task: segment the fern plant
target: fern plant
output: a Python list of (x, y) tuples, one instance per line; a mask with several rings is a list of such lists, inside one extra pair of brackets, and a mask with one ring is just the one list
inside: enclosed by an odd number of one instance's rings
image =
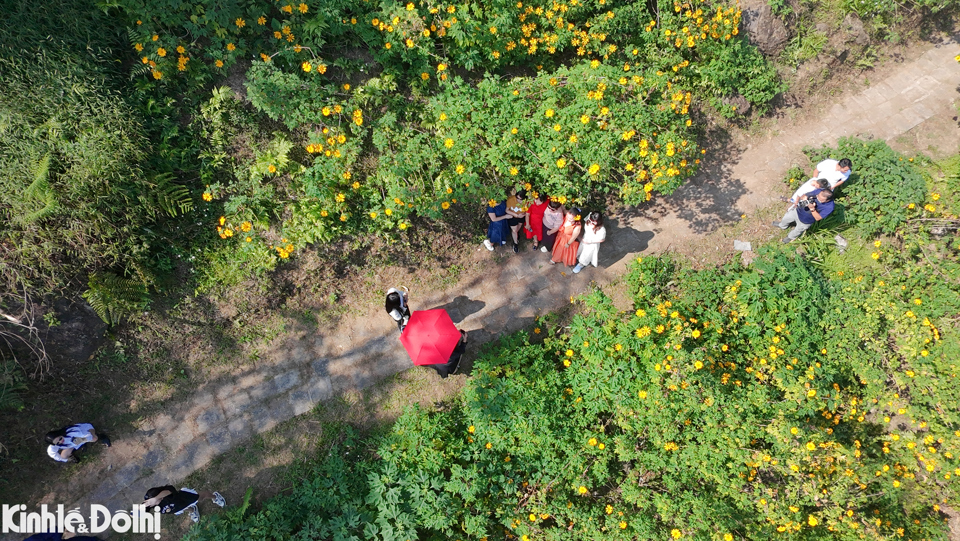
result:
[(26, 386), (21, 380), (18, 366), (15, 362), (3, 361), (0, 364), (0, 411), (21, 411), (24, 406), (20, 393), (26, 390)]
[(90, 275), (87, 289), (82, 296), (105, 322), (111, 325), (117, 325), (123, 318), (146, 309), (149, 303), (149, 298), (146, 284), (139, 281), (119, 276), (111, 272), (98, 272)]

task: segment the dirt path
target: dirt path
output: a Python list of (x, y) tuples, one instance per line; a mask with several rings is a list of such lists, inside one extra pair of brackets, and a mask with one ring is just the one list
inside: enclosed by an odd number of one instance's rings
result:
[[(493, 258), (480, 246), (472, 256), (487, 271), (442, 291), (424, 292), (412, 284), (414, 309), (445, 308), (476, 344), (527, 326), (539, 315), (552, 311), (591, 286), (591, 282), (608, 283), (622, 273), (627, 263), (639, 254), (659, 253), (681, 245), (732, 252), (731, 224), (746, 224), (734, 230), (741, 240), (767, 241), (781, 232), (767, 228), (771, 205), (786, 191), (779, 180), (790, 165), (807, 163), (800, 150), (806, 145), (833, 144), (842, 135), (859, 135), (885, 139), (896, 147), (907, 145), (916, 150), (957, 152), (960, 137), (956, 122), (960, 65), (953, 59), (960, 51), (955, 41), (917, 46), (918, 56), (890, 69), (891, 74), (860, 91), (847, 93), (824, 111), (808, 111), (771, 122), (763, 134), (730, 143), (721, 155), (707, 156), (703, 172), (669, 198), (643, 211), (632, 210), (610, 217), (599, 269), (588, 269), (579, 275), (550, 265), (545, 255), (532, 252)], [(72, 502), (71, 507), (99, 503), (120, 510), (141, 499), (146, 488), (180, 481), (222, 453), (333, 396), (361, 388), (410, 367), (410, 361), (398, 341), (397, 329), (380, 310), (343, 319), (335, 329), (304, 328), (286, 334), (272, 345), (270, 356), (254, 367), (203, 384), (190, 399), (168, 405), (164, 413), (140, 421), (138, 431), (83, 467), (68, 486), (55, 487), (36, 504)], [(928, 132), (938, 135), (936, 139), (926, 139)]]

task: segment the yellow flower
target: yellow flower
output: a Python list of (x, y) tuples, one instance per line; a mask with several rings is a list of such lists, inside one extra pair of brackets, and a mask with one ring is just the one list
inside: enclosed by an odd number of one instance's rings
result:
[(208, 192), (204, 192), (202, 196), (203, 200), (208, 202), (211, 201), (212, 201), (212, 194)]
[(628, 525), (626, 521), (620, 521), (619, 523), (619, 527), (622, 529), (626, 529)]
[(731, 533), (728, 533), (724, 534), (724, 541), (733, 541), (733, 537)]
[(424, 72), (422, 73), (421, 74), (421, 79), (425, 81), (429, 80), (430, 77), (428, 73)]
[(407, 228), (407, 224), (405, 223), (400, 223), (399, 225), (399, 229), (404, 230)]
[(406, 44), (407, 48), (412, 48), (415, 46), (415, 42), (412, 39), (408, 38), (405, 41), (405, 46)]
[(872, 252), (871, 255), (871, 256), (874, 260), (878, 260), (880, 256), (880, 253), (876, 252)]
[(938, 193), (932, 193), (931, 195), (931, 199), (934, 201), (936, 201), (940, 199), (940, 194)]
[(591, 175), (595, 175), (599, 172), (600, 168), (601, 167), (597, 164), (592, 164), (588, 169), (588, 173)]
[(235, 21), (236, 26), (239, 28), (243, 28), (246, 24), (243, 18), (237, 18)]
[(135, 43), (134, 47), (137, 52), (141, 52), (143, 49), (143, 45), (139, 43)]
[(257, 20), (258, 25), (262, 26), (265, 25), (266, 21), (266, 17), (264, 16), (260, 16)]
[(165, 57), (167, 53), (167, 52), (163, 47), (159, 47), (157, 51), (157, 55), (161, 57)]
[(554, 116), (555, 112), (553, 109), (547, 109), (545, 113), (545, 115), (547, 118), (551, 118)]
[(808, 442), (806, 445), (807, 450), (812, 451), (816, 450), (816, 445), (812, 442)]
[(217, 68), (222, 68), (224, 65), (223, 61), (219, 59), (217, 59), (214, 63)]
[(597, 442), (596, 438), (591, 438), (588, 440), (588, 444), (591, 446), (596, 446), (598, 442)]
[(277, 172), (277, 168), (273, 165), (272, 164), (268, 166), (268, 172), (272, 174)]
[(817, 518), (812, 515), (808, 515), (808, 524), (812, 527), (813, 527), (817, 526), (818, 522)]
[(682, 533), (680, 530), (676, 529), (672, 529), (671, 532), (671, 536), (675, 539), (679, 539), (682, 537)]
[(441, 203), (441, 207), (444, 211), (445, 210), (449, 209), (450, 205), (448, 202), (445, 201)]
[(252, 226), (251, 222), (247, 221), (244, 221), (241, 225), (240, 229), (244, 232), (248, 232), (252, 230)]
[(305, 72), (309, 72), (312, 70), (312, 66), (310, 62), (303, 62), (302, 66), (301, 66), (303, 71)]
[(356, 181), (351, 184), (353, 189), (359, 189), (360, 185), (361, 184), (357, 181)]
[(566, 164), (566, 160), (562, 158), (561, 158), (556, 161), (556, 166), (559, 168), (564, 168)]
[(454, 146), (454, 142), (451, 138), (447, 138), (444, 142), (444, 146), (447, 148), (451, 148)]
[(582, 115), (580, 118), (581, 123), (584, 124), (585, 124), (589, 123), (590, 119), (591, 118), (587, 115)]
[(794, 427), (793, 426), (790, 430), (790, 433), (793, 435), (797, 435), (799, 431), (798, 428)]
[(155, 42), (159, 39), (159, 36), (156, 34), (154, 34), (151, 39)]
[(437, 65), (437, 68), (436, 68), (438, 72), (442, 72), (442, 71), (446, 70), (447, 66), (445, 64), (441, 63)]
[(586, 494), (587, 492), (587, 488), (584, 486), (579, 486), (578, 491), (579, 494)]
[(185, 48), (181, 45), (176, 48), (176, 49), (179, 54), (184, 54), (185, 52)]
[(817, 392), (815, 389), (810, 389), (807, 393), (807, 397), (808, 397), (812, 398), (816, 396)]
[(370, 218), (374, 219), (377, 218), (378, 214), (379, 213), (374, 212), (370, 212), (369, 214)]

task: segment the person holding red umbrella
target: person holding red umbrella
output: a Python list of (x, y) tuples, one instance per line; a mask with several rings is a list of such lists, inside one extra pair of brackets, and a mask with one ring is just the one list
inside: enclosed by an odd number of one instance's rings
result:
[(440, 309), (415, 311), (401, 334), (401, 342), (416, 366), (430, 366), (443, 378), (457, 371), (467, 342), (466, 332), (457, 329), (446, 310)]

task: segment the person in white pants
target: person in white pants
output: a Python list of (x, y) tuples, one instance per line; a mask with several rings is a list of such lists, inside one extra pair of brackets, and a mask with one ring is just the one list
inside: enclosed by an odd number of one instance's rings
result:
[(603, 216), (598, 212), (591, 212), (587, 217), (586, 221), (583, 228), (583, 237), (580, 243), (577, 256), (578, 263), (573, 270), (574, 273), (578, 273), (585, 267), (589, 265), (598, 266), (598, 254), (600, 244), (604, 242), (606, 237), (606, 231), (603, 225)]

